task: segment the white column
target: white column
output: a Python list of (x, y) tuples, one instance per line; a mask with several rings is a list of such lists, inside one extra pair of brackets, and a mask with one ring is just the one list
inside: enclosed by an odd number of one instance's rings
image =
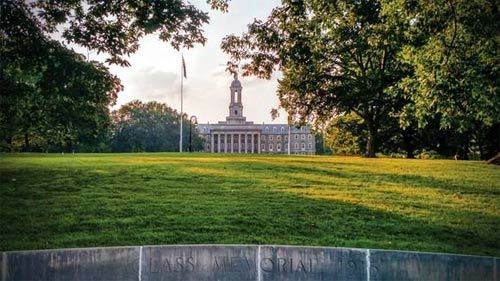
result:
[(251, 153), (254, 153), (255, 146), (254, 145), (254, 139), (255, 135), (253, 132), (251, 135)]
[(214, 135), (216, 135), (212, 133), (210, 136), (211, 138), (211, 144), (210, 149), (211, 147), (211, 153), (214, 153)]
[(224, 152), (227, 153), (227, 135), (225, 132), (224, 137)]
[(222, 134), (217, 134), (218, 136), (218, 148), (217, 153), (220, 153), (220, 147), (221, 143), (220, 136)]
[(247, 148), (248, 139), (247, 141), (248, 137), (248, 134), (246, 133), (244, 133), (245, 138), (244, 143), (244, 152), (247, 153), (247, 149), (248, 147)]
[(231, 152), (232, 153), (234, 153), (234, 134), (235, 136), (234, 132), (232, 135), (231, 133), (231, 149), (232, 147)]
[(241, 133), (238, 133), (238, 153), (241, 153), (241, 148), (242, 144), (241, 139)]
[(258, 140), (258, 154), (262, 153), (261, 152), (261, 137), (260, 133), (257, 134)]

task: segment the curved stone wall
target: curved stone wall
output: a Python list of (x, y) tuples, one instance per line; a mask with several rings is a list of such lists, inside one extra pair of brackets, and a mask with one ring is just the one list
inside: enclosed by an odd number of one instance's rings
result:
[(308, 280), (360, 280), (365, 281), (388, 280), (487, 280), (500, 281), (498, 274), (499, 260), (495, 257), (487, 257), (415, 252), (344, 248), (248, 245), (167, 245), (163, 246), (146, 246), (89, 248), (30, 251), (2, 252), (0, 259), (0, 280), (115, 280), (154, 281), (172, 280), (187, 281), (193, 280), (200, 281), (207, 280), (214, 281), (230, 280), (241, 281)]

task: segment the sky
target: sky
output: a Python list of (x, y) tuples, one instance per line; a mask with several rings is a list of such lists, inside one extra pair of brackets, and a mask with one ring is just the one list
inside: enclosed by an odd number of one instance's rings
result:
[[(254, 18), (261, 19), (266, 19), (274, 7), (278, 6), (280, 0), (233, 0), (229, 2), (229, 11), (225, 13), (211, 10), (204, 0), (194, 0), (190, 3), (209, 13), (210, 23), (202, 28), (208, 42), (204, 45), (198, 45), (191, 49), (182, 50), (186, 64), (188, 78), (184, 80), (184, 111), (189, 115), (196, 115), (199, 123), (213, 123), (224, 120), (228, 113), (229, 99), (230, 95), (229, 86), (234, 77), (225, 71), (226, 63), (230, 58), (219, 49), (222, 38), (230, 34), (238, 35), (245, 31), (248, 24), (252, 22)], [(177, 51), (167, 42), (163, 42), (154, 35), (150, 35), (143, 38), (140, 42), (140, 49), (129, 58), (130, 67), (110, 66), (111, 72), (120, 78), (125, 88), (118, 96), (117, 104), (113, 109), (132, 100), (153, 101), (163, 102), (173, 108), (180, 110), (180, 87), (181, 53)], [(272, 120), (270, 112), (272, 108), (278, 108), (279, 102), (276, 94), (278, 73), (269, 80), (265, 80), (254, 77), (239, 77), (243, 87), (242, 96), (244, 114), (248, 120), (257, 123), (286, 123), (286, 113), (281, 109), (278, 119)], [(89, 52), (90, 60), (104, 60), (102, 56)], [(88, 51), (75, 49), (87, 55)]]

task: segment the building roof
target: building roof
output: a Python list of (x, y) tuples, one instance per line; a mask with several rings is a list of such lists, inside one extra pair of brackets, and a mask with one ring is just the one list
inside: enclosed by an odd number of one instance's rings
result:
[(237, 78), (231, 82), (231, 87), (242, 87), (241, 84), (241, 83)]
[[(289, 125), (287, 124), (250, 124), (246, 125), (244, 124), (238, 125), (220, 124), (214, 123), (216, 124), (198, 124), (197, 128), (200, 134), (208, 134), (212, 130), (218, 130), (225, 131), (238, 130), (242, 131), (249, 130), (260, 130), (262, 134), (287, 134)], [(305, 126), (299, 127), (291, 126), (291, 134), (300, 134), (298, 133), (306, 134), (311, 133), (311, 126)]]

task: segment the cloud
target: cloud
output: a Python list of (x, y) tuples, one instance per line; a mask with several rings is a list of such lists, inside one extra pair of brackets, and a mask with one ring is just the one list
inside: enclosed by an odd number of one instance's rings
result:
[[(121, 79), (125, 89), (119, 96), (115, 108), (135, 99), (146, 101), (154, 100), (165, 103), (176, 110), (180, 110), (180, 69), (182, 52), (186, 61), (188, 78), (184, 84), (184, 111), (191, 115), (197, 115), (199, 122), (216, 122), (224, 119), (228, 113), (229, 97), (229, 88), (232, 78), (225, 70), (229, 56), (223, 53), (220, 47), (221, 38), (230, 33), (240, 34), (246, 30), (248, 24), (255, 18), (265, 19), (274, 6), (279, 5), (279, 0), (241, 0), (231, 1), (230, 12), (224, 13), (209, 10), (211, 18), (210, 24), (205, 26), (205, 34), (208, 40), (204, 46), (198, 45), (191, 49), (175, 50), (165, 43), (160, 41), (155, 34), (141, 38), (139, 51), (130, 57), (131, 67), (125, 68), (111, 65), (111, 71)], [(272, 122), (269, 113), (271, 108), (279, 106), (279, 102), (276, 94), (278, 74), (274, 74), (271, 80), (264, 80), (253, 77), (241, 77), (243, 88), (244, 113), (249, 121), (253, 121), (257, 123), (266, 122)], [(206, 8), (206, 0), (193, 0), (195, 5)], [(286, 121), (286, 115), (280, 119), (273, 122), (281, 122)]]
[(179, 95), (180, 80), (179, 74), (165, 71), (157, 70), (152, 67), (144, 67), (126, 77), (124, 82), (129, 85), (129, 89), (127, 91), (133, 92), (137, 94), (142, 98), (149, 100), (160, 100), (167, 96)]

